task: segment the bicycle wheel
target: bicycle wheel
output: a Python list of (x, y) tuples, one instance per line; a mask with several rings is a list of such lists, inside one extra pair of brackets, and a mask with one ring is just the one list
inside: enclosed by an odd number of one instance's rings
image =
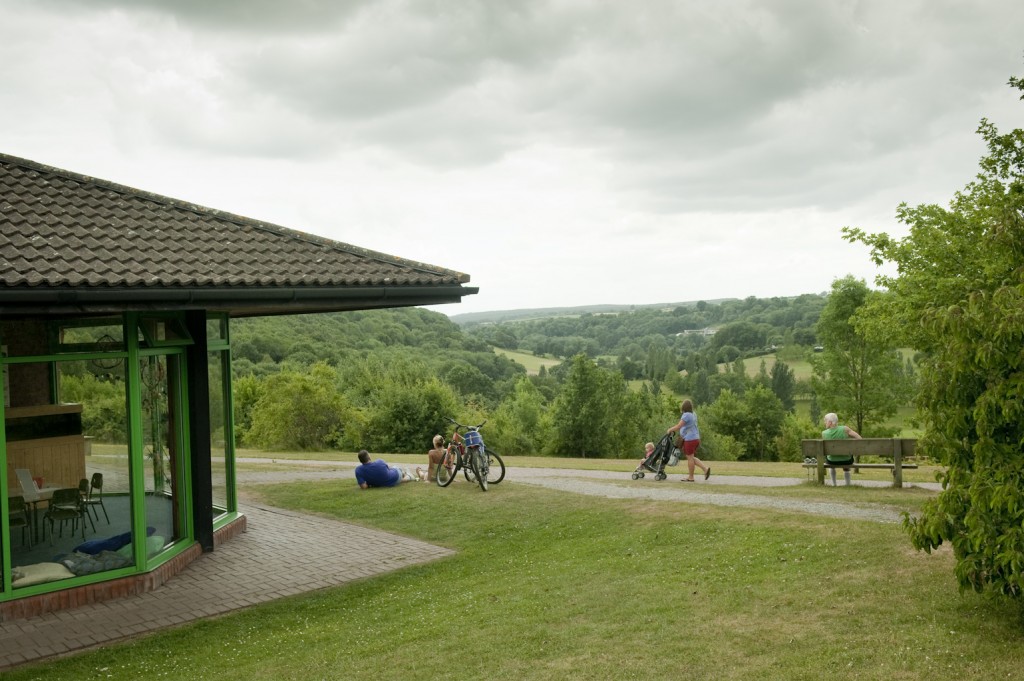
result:
[(458, 453), (450, 446), (446, 451), (442, 461), (435, 466), (435, 479), (438, 485), (442, 487), (447, 487), (454, 479), (458, 471), (459, 463)]
[(475, 470), (471, 465), (472, 449), (465, 457), (463, 460), (462, 470), (466, 481), (472, 484), (476, 484), (478, 481)]
[(476, 479), (479, 484), (481, 489), (486, 492), (488, 489), (486, 459), (484, 454), (479, 447), (475, 447), (469, 452), (471, 466)]
[(487, 482), (490, 484), (497, 484), (501, 482), (505, 475), (505, 466), (501, 456), (491, 449), (486, 449), (487, 463)]

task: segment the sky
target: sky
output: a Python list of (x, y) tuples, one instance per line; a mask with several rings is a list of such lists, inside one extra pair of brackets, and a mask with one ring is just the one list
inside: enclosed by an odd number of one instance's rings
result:
[(1019, 0), (491, 0), (0, 0), (0, 152), (464, 273), (480, 291), (459, 304), (434, 308), (446, 314), (542, 307), (654, 303), (822, 293), (847, 273), (871, 282), (878, 273), (865, 248), (842, 240), (844, 225), (902, 236), (907, 230), (894, 219), (898, 204), (947, 203), (974, 177), (986, 148), (975, 130), (983, 117), (1005, 130), (1022, 127), (1024, 104), (1006, 81), (1024, 74), (1024, 3)]

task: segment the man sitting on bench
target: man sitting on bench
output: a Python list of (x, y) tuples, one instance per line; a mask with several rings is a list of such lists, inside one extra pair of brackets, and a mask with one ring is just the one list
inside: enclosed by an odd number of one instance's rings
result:
[[(837, 413), (827, 413), (824, 418), (825, 430), (822, 431), (822, 438), (827, 440), (848, 439), (862, 439), (859, 434), (847, 426), (839, 425)], [(851, 485), (850, 466), (854, 465), (854, 458), (850, 456), (839, 456), (827, 455), (826, 461), (830, 466), (830, 471), (833, 485), (836, 486), (836, 477), (835, 466), (842, 466), (847, 486)]]

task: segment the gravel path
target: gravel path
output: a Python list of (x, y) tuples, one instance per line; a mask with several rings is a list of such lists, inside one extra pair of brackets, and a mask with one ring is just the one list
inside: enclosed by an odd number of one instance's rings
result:
[[(753, 494), (712, 492), (705, 488), (722, 485), (760, 487), (780, 487), (801, 485), (805, 479), (744, 476), (712, 476), (708, 481), (700, 480), (692, 484), (679, 482), (681, 476), (673, 474), (666, 480), (657, 483), (651, 476), (633, 482), (628, 473), (569, 469), (508, 467), (505, 480), (568, 492), (617, 499), (646, 499), (694, 504), (769, 509), (892, 524), (901, 522), (900, 512), (876, 506), (861, 506), (847, 503), (790, 499)], [(301, 461), (303, 467), (316, 466), (321, 470), (239, 472), (239, 484), (263, 484), (288, 481), (334, 479), (351, 481), (353, 462)], [(880, 481), (856, 481), (859, 486), (887, 487), (888, 483)], [(940, 489), (937, 483), (904, 484), (908, 487), (912, 486), (935, 490)], [(240, 463), (268, 463), (266, 459), (242, 459)]]
[(529, 476), (516, 481), (562, 491), (621, 499), (646, 499), (694, 504), (770, 509), (808, 513), (823, 516), (864, 520), (883, 523), (899, 523), (901, 518), (899, 513), (875, 507), (863, 507), (836, 502), (822, 502), (772, 497), (754, 494), (720, 493), (700, 490), (703, 485), (678, 482), (676, 477), (659, 483), (642, 480), (630, 486), (580, 478)]

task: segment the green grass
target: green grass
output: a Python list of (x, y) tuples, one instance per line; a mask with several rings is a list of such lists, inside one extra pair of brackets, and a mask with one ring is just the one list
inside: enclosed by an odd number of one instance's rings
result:
[[(762, 510), (577, 496), (506, 482), (486, 494), (467, 484), (441, 490), (432, 485), (411, 485), (374, 494), (332, 483), (279, 485), (260, 488), (267, 502), (417, 537), (458, 550), (452, 558), (340, 587), (289, 598), (120, 645), (5, 674), (7, 680), (171, 677), (213, 679), (855, 679), (1018, 678), (1024, 661), (1019, 610), (970, 594), (958, 597), (948, 550), (928, 555), (913, 551), (899, 526)], [(892, 490), (805, 489), (802, 485), (794, 494), (830, 492), (833, 499), (915, 510), (920, 495)]]
[(537, 375), (543, 365), (549, 369), (560, 364), (562, 360), (550, 357), (539, 357), (530, 353), (494, 348), (494, 352), (504, 356), (524, 366), (529, 375)]
[[(775, 353), (768, 354), (749, 358), (744, 358), (744, 366), (746, 375), (750, 378), (755, 378), (759, 375), (761, 362), (763, 359), (767, 370), (770, 373), (777, 357)], [(810, 378), (812, 374), (812, 368), (810, 362), (806, 360), (785, 360), (785, 362), (794, 373), (794, 377), (798, 380), (806, 380)], [(720, 372), (725, 371), (732, 366), (729, 364), (719, 364), (718, 368)]]

